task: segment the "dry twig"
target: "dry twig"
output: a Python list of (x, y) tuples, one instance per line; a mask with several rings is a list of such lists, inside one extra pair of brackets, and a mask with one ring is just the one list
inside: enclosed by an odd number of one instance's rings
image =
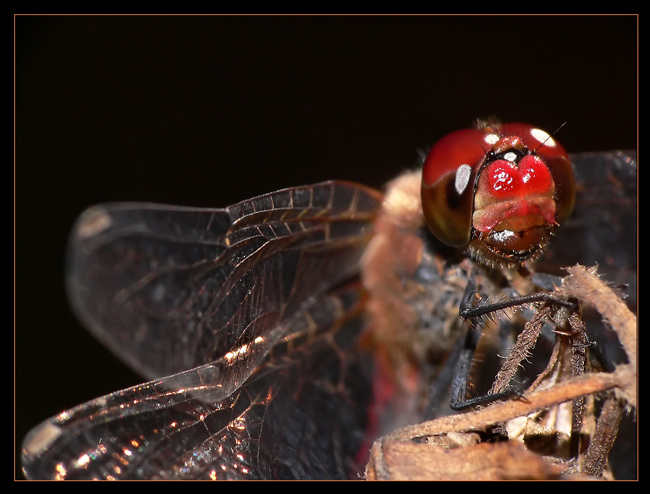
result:
[[(619, 423), (626, 406), (636, 407), (636, 318), (616, 294), (596, 274), (596, 269), (575, 266), (567, 269), (569, 273), (558, 293), (563, 296), (576, 298), (584, 304), (593, 305), (617, 334), (628, 357), (629, 364), (619, 365), (612, 373), (598, 372), (572, 376), (565, 380), (554, 381), (550, 387), (538, 386), (542, 376), (531, 387), (535, 390), (525, 394), (523, 399), (500, 402), (479, 410), (448, 416), (397, 430), (374, 443), (366, 470), (367, 479), (470, 479), (523, 478), (554, 478), (567, 473), (599, 477), (605, 468), (608, 452), (615, 438)], [(531, 417), (538, 412), (594, 394), (614, 392), (605, 402), (581, 466), (576, 470), (575, 464), (558, 457), (542, 457), (526, 447), (525, 442), (515, 442), (512, 437), (506, 442), (480, 443), (480, 434), (497, 426), (522, 417)]]

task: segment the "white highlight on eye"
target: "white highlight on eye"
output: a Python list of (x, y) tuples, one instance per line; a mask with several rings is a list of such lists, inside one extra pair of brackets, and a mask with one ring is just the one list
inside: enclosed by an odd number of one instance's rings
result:
[(460, 195), (464, 192), (468, 185), (470, 180), (472, 169), (469, 165), (465, 164), (460, 165), (456, 171), (455, 178), (455, 186), (456, 192)]
[(489, 134), (484, 139), (487, 143), (492, 145), (499, 141), (500, 137), (496, 134)]
[(552, 137), (546, 132), (540, 129), (534, 128), (530, 132), (533, 137), (546, 146), (553, 147), (557, 146)]

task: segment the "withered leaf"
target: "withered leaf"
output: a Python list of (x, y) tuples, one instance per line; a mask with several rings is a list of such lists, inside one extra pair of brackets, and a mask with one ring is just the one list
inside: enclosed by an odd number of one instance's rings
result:
[(388, 440), (374, 451), (366, 473), (368, 480), (495, 480), (518, 479), (552, 479), (560, 477), (560, 470), (536, 454), (529, 452), (523, 444), (511, 441), (472, 444), (464, 447), (448, 448), (431, 444), (392, 440)]

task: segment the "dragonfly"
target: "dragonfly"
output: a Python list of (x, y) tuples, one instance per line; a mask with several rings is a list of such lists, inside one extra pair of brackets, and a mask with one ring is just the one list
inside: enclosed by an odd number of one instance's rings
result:
[[(534, 258), (539, 269), (560, 274), (558, 266), (599, 263), (607, 280), (628, 287), (630, 306), (636, 304), (636, 156), (634, 152), (566, 154), (546, 132), (534, 144), (520, 138), (521, 126), (509, 132), (487, 126), (439, 140), (427, 159), (440, 152), (456, 164), (438, 172), (458, 197), (450, 201), (438, 197), (425, 212), (422, 171), (406, 171), (381, 192), (356, 183), (337, 181), (289, 188), (249, 199), (221, 210), (139, 203), (117, 203), (94, 206), (82, 214), (72, 230), (68, 254), (66, 282), (71, 305), (92, 334), (148, 381), (63, 411), (32, 429), (22, 443), (22, 468), (28, 479), (325, 479), (360, 478), (372, 439), (391, 428), (420, 420), (428, 411), (427, 393), (463, 329), (459, 306), (475, 271), (479, 273), (481, 288), (492, 294), (515, 293), (510, 283), (490, 284), (490, 275)], [(490, 173), (501, 178), (488, 184), (496, 191), (525, 175), (499, 168), (526, 157), (536, 199), (535, 212), (523, 214), (525, 225), (505, 210), (495, 191), (474, 204), (479, 176), (488, 163), (500, 162)], [(521, 247), (522, 239), (505, 238), (494, 225), (505, 218), (510, 229), (534, 229), (528, 247)], [(560, 165), (539, 168), (538, 157), (548, 149), (559, 149)], [(460, 138), (473, 154), (450, 157), (446, 147)], [(400, 222), (388, 221), (387, 211), (398, 211)], [(471, 217), (480, 209), (484, 227)], [(530, 207), (529, 199), (516, 200), (519, 207)], [(575, 204), (566, 190), (576, 188)]]

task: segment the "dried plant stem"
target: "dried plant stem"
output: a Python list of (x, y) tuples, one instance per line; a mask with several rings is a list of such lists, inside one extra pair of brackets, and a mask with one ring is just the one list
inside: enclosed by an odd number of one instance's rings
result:
[(512, 350), (509, 354), (498, 372), (489, 394), (495, 394), (504, 391), (509, 387), (510, 383), (522, 361), (529, 356), (537, 341), (545, 323), (551, 317), (551, 308), (546, 304), (539, 309), (530, 321), (525, 324), (524, 328), (518, 336)]
[(616, 438), (625, 407), (613, 395), (608, 397), (604, 404), (596, 426), (596, 430), (585, 455), (584, 470), (587, 475), (594, 477), (601, 477), (608, 460), (609, 452)]
[(569, 296), (573, 296), (594, 306), (616, 333), (627, 355), (630, 365), (635, 368), (637, 364), (636, 331), (636, 319), (622, 299), (614, 293), (612, 289), (596, 274), (596, 268), (587, 268), (583, 266), (577, 265), (567, 268), (569, 276), (565, 277), (560, 292)]
[[(584, 326), (579, 314), (569, 316), (570, 335), (573, 340), (571, 363), (571, 378), (556, 381), (552, 386), (538, 386), (545, 378), (553, 373), (553, 366), (562, 358), (561, 339), (557, 340), (549, 365), (522, 398), (499, 402), (478, 410), (444, 417), (396, 430), (373, 443), (366, 472), (367, 478), (391, 478), (391, 465), (404, 464), (406, 453), (399, 453), (395, 458), (395, 444), (413, 444), (413, 440), (459, 433), (489, 431), (496, 425), (573, 400), (572, 434), (580, 432), (584, 410), (584, 396), (599, 393), (607, 396), (582, 462), (582, 472), (593, 477), (601, 477), (607, 465), (608, 456), (617, 434), (620, 421), (628, 406), (636, 407), (637, 397), (636, 318), (614, 291), (596, 275), (596, 270), (578, 266), (568, 268), (569, 274), (557, 291), (560, 296), (576, 298), (584, 304), (592, 304), (616, 333), (628, 357), (629, 364), (618, 365), (613, 372), (585, 372), (585, 351), (587, 343)], [(513, 353), (506, 360), (493, 389), (506, 387), (521, 362), (535, 344), (544, 321), (548, 320), (550, 307), (542, 306), (517, 340)], [(503, 474), (508, 475), (530, 462), (528, 458), (522, 461), (524, 451), (511, 454), (507, 459), (486, 460), (486, 464), (478, 474), (486, 478), (493, 472), (512, 462), (514, 469)], [(472, 464), (471, 454), (478, 454), (480, 458), (488, 458), (487, 453), (496, 453), (498, 449), (488, 449), (499, 444), (480, 443), (481, 450), (467, 448), (467, 457), (460, 456), (460, 471), (467, 466), (465, 462)], [(448, 472), (444, 471), (447, 455), (442, 454), (433, 473), (436, 478), (453, 478), (453, 468)], [(557, 473), (540, 471), (541, 478), (553, 478)], [(425, 453), (418, 449), (412, 457), (414, 461)], [(422, 475), (426, 478), (430, 473), (424, 468)]]
[(631, 380), (635, 380), (636, 372), (628, 365), (621, 365), (612, 373), (591, 373), (557, 384), (551, 388), (534, 391), (521, 399), (498, 403), (480, 410), (444, 417), (412, 426), (401, 428), (388, 435), (391, 439), (408, 440), (451, 432), (474, 431), (486, 430), (493, 424), (507, 421), (517, 417), (527, 415), (550, 406), (569, 401), (586, 394), (603, 392), (616, 388), (628, 386)]

